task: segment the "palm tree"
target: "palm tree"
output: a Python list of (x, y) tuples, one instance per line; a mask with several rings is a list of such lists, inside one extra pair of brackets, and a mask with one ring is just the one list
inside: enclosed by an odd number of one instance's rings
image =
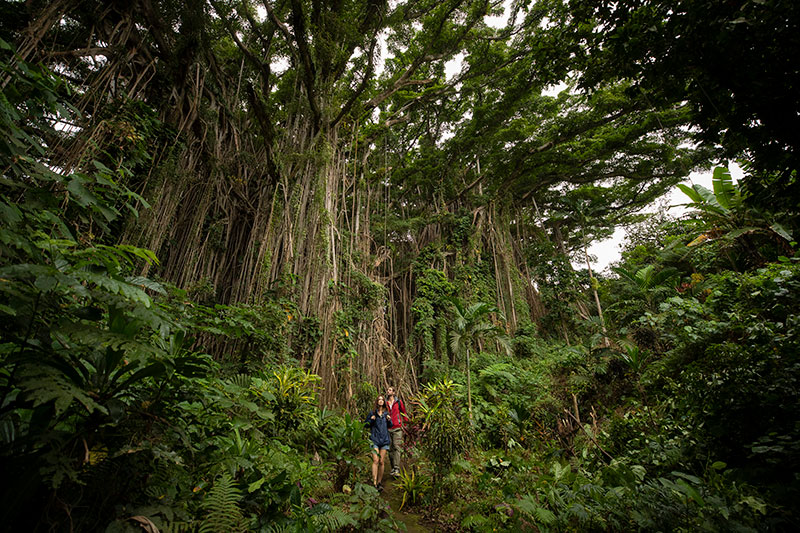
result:
[(454, 319), (450, 336), (450, 346), (454, 353), (459, 354), (464, 353), (466, 357), (468, 408), (470, 419), (472, 418), (471, 387), (471, 375), (470, 352), (479, 340), (495, 340), (504, 348), (506, 352), (510, 353), (510, 340), (503, 329), (490, 320), (490, 315), (494, 313), (498, 314), (500, 319), (503, 319), (498, 308), (485, 302), (478, 302), (467, 307), (459, 300), (453, 297), (452, 301), (453, 305)]
[(647, 310), (655, 311), (656, 293), (660, 292), (665, 288), (674, 286), (677, 282), (680, 276), (680, 272), (674, 267), (667, 267), (657, 272), (654, 265), (649, 265), (634, 272), (622, 267), (612, 267), (611, 270), (620, 275), (620, 279), (624, 280), (633, 286), (645, 301)]

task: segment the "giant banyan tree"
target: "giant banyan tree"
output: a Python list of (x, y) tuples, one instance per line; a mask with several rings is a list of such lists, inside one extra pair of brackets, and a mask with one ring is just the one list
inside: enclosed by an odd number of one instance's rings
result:
[[(346, 403), (359, 382), (381, 383), (387, 379), (413, 387), (428, 363), (452, 357), (444, 329), (449, 298), (493, 302), (502, 312), (508, 332), (538, 324), (561, 303), (587, 318), (591, 312), (554, 279), (558, 273), (537, 268), (546, 256), (582, 257), (590, 240), (604, 236), (687, 174), (706, 154), (686, 143), (686, 106), (655, 102), (623, 81), (587, 92), (570, 90), (579, 57), (537, 3), (470, 0), (389, 2), (378, 0), (262, 0), (159, 1), (36, 0), (3, 4), (2, 33), (25, 61), (46, 63), (71, 83), (70, 101), (80, 113), (49, 146), (64, 172), (100, 161), (151, 205), (114, 226), (115, 234), (103, 238), (153, 249), (161, 261), (146, 272), (185, 290), (205, 290), (214, 303), (255, 305), (278, 294), (293, 299), (301, 318), (316, 329), (312, 350), (295, 355), (323, 379), (324, 403)], [(216, 357), (226, 357), (226, 345), (213, 345)], [(536, 287), (554, 288), (546, 299)]]

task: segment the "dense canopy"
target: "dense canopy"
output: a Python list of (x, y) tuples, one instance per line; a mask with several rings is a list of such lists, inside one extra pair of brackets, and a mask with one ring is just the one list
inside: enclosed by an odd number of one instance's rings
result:
[[(414, 415), (405, 436), (414, 465), (394, 485), (417, 513), (442, 530), (786, 530), (797, 522), (798, 423), (797, 246), (800, 10), (792, 1), (362, 0), (42, 1), (0, 3), (0, 316), (0, 421), (3, 521), (21, 530), (150, 531), (394, 530), (399, 515), (382, 511), (380, 495), (361, 476), (369, 450), (360, 423), (385, 387), (399, 386)], [(597, 272), (588, 247), (625, 227), (623, 255), (612, 271)], [(663, 199), (691, 174), (714, 168), (712, 187), (680, 185), (690, 209), (681, 217), (663, 211)], [(725, 170), (730, 161), (744, 169), (739, 184)]]

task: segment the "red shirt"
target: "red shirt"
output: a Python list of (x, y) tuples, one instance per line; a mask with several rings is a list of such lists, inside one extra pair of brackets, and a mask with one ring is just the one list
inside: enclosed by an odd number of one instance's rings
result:
[(390, 414), (393, 428), (400, 428), (404, 425), (401, 413), (408, 419), (408, 416), (401, 400), (396, 400), (391, 403), (391, 406), (387, 401), (387, 405)]

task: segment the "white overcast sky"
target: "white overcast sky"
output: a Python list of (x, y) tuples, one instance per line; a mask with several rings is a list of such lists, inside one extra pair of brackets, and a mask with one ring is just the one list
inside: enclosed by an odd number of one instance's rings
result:
[[(621, 245), (626, 235), (626, 229), (618, 228), (610, 239), (595, 242), (588, 248), (589, 254), (597, 258), (593, 263), (593, 268), (600, 272), (607, 271), (610, 264), (621, 259)], [(678, 216), (684, 213), (686, 208), (680, 206), (689, 202), (689, 198), (676, 187), (668, 195), (670, 208), (669, 213), (674, 216)], [(683, 182), (689, 185), (698, 184), (712, 190), (712, 170), (705, 172), (694, 172)], [(742, 169), (735, 163), (730, 163), (728, 167), (735, 182), (739, 181), (743, 175)], [(586, 265), (576, 263), (575, 267), (582, 267)]]

